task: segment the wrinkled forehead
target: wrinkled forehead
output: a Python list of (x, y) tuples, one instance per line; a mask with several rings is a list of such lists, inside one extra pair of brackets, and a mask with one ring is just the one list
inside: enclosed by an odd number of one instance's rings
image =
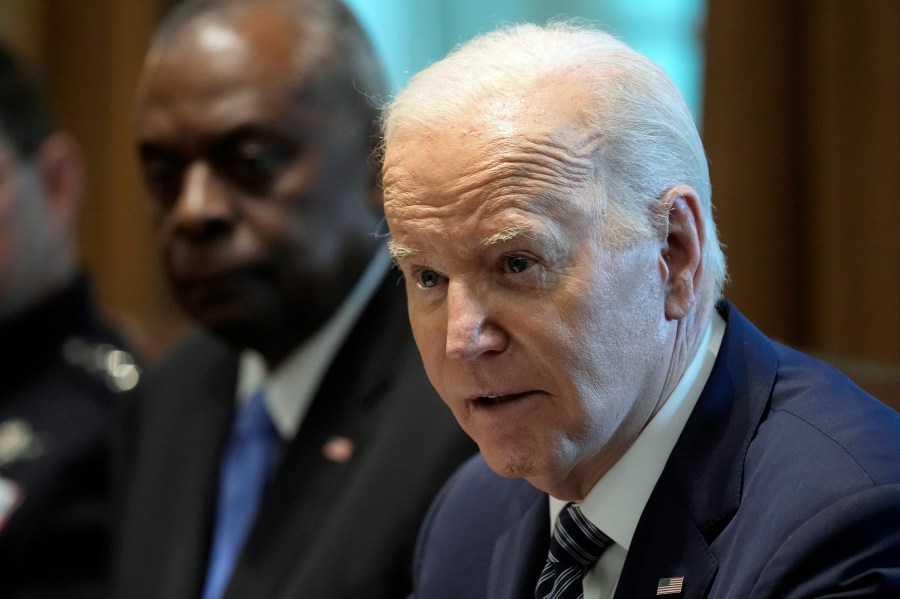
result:
[(475, 195), (485, 202), (499, 196), (538, 200), (550, 196), (567, 196), (589, 184), (594, 174), (595, 136), (588, 130), (584, 100), (578, 87), (554, 85), (499, 95), (472, 103), (460, 111), (431, 120), (416, 119), (400, 120), (385, 148), (383, 180), (386, 210), (402, 210), (406, 205), (427, 203), (436, 207)]

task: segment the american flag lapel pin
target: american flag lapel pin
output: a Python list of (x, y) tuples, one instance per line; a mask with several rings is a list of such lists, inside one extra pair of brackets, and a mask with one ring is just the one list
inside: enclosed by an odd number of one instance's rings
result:
[(322, 449), (324, 457), (330, 461), (340, 464), (344, 464), (350, 461), (356, 449), (355, 444), (351, 439), (341, 436), (332, 436), (327, 440)]
[(681, 594), (684, 580), (684, 576), (677, 576), (675, 577), (659, 578), (656, 595), (658, 596), (665, 595), (672, 595)]

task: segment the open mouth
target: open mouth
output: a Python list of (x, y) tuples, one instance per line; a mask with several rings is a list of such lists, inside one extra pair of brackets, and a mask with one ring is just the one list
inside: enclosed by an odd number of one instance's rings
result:
[(531, 392), (523, 392), (514, 394), (504, 395), (481, 396), (476, 398), (475, 401), (478, 405), (489, 406), (497, 405), (507, 403), (521, 398), (529, 394)]

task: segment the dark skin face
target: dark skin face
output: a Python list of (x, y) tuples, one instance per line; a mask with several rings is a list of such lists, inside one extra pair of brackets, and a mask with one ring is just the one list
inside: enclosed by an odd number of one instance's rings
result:
[(374, 235), (381, 221), (381, 199), (369, 159), (367, 115), (340, 113), (342, 102), (322, 102), (303, 82), (304, 49), (315, 40), (277, 12), (257, 5), (228, 20), (204, 18), (194, 21), (149, 54), (137, 97), (136, 128), (141, 163), (155, 211), (163, 264), (176, 297), (191, 317), (235, 345), (257, 348), (273, 366), (323, 324), (356, 282), (380, 242)]

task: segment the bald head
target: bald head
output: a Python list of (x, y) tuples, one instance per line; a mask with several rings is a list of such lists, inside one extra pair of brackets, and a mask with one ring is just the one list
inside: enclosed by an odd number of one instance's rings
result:
[(151, 43), (150, 60), (162, 49), (176, 42), (181, 33), (202, 22), (219, 22), (224, 28), (257, 15), (278, 15), (276, 20), (288, 36), (271, 38), (268, 43), (289, 39), (294, 46), (289, 51), (294, 60), (293, 83), (310, 93), (314, 93), (324, 105), (345, 109), (352, 118), (364, 119), (365, 124), (377, 123), (379, 101), (388, 91), (386, 75), (368, 37), (349, 8), (341, 0), (188, 0), (169, 13), (158, 28)]

